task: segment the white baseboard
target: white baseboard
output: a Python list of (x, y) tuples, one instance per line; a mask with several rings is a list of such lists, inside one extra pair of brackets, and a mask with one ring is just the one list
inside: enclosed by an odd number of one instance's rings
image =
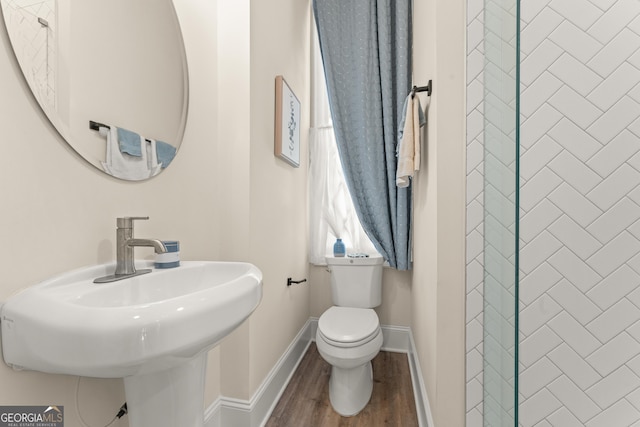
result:
[[(295, 371), (311, 342), (315, 340), (318, 318), (310, 318), (300, 331), (289, 347), (256, 392), (249, 401), (220, 396), (205, 412), (205, 427), (253, 427), (264, 426)], [(382, 350), (386, 351), (407, 353), (408, 357), (419, 423), (420, 427), (432, 427), (433, 423), (414, 343), (410, 328), (382, 325), (384, 342)]]
[(431, 411), (424, 381), (417, 354), (415, 343), (411, 332), (410, 330), (408, 335), (409, 343), (409, 347), (408, 358), (412, 381), (414, 395), (419, 425), (421, 427), (434, 427), (435, 425)]

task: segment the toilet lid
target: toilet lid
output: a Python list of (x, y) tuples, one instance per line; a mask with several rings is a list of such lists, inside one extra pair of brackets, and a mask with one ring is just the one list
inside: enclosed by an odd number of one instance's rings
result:
[(367, 341), (377, 334), (379, 330), (379, 320), (376, 313), (373, 309), (342, 307), (333, 306), (323, 313), (318, 322), (318, 328), (322, 335), (329, 340), (338, 343), (356, 343), (362, 341)]

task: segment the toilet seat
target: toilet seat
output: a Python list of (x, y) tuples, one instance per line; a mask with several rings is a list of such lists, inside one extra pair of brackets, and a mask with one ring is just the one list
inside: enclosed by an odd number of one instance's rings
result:
[(368, 309), (333, 306), (323, 313), (318, 322), (318, 332), (327, 343), (337, 347), (356, 347), (367, 343), (377, 337), (380, 332), (380, 326), (378, 317), (373, 309)]

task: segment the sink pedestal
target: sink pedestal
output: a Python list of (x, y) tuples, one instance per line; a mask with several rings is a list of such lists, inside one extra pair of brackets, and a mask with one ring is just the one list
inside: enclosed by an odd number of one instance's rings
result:
[(204, 390), (207, 352), (202, 352), (199, 356), (173, 368), (144, 375), (135, 375), (124, 378), (125, 391), (128, 410), (129, 423), (130, 427), (202, 427), (204, 423)]

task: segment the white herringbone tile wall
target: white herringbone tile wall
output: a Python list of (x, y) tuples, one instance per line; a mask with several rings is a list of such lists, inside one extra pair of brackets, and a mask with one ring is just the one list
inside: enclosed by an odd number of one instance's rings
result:
[(466, 365), (467, 385), (466, 402), (468, 427), (483, 427), (482, 405), (483, 401), (483, 255), (483, 130), (483, 94), (484, 90), (483, 79), (484, 56), (483, 47), (483, 0), (468, 0), (467, 5), (467, 169), (467, 218), (466, 281), (467, 297), (466, 308), (467, 334), (466, 339), (467, 361)]
[[(521, 0), (521, 130), (520, 317), (520, 426), (596, 427), (640, 426), (640, 223), (640, 0)], [(467, 427), (482, 426), (482, 130), (483, 0), (468, 0), (468, 98), (467, 183)]]
[[(2, 10), (14, 50), (22, 68), (26, 79), (38, 100), (44, 108), (56, 108), (57, 50), (56, 32), (57, 24), (57, 0), (7, 0), (2, 3)], [(48, 27), (42, 27), (37, 18), (41, 18), (48, 22)]]

